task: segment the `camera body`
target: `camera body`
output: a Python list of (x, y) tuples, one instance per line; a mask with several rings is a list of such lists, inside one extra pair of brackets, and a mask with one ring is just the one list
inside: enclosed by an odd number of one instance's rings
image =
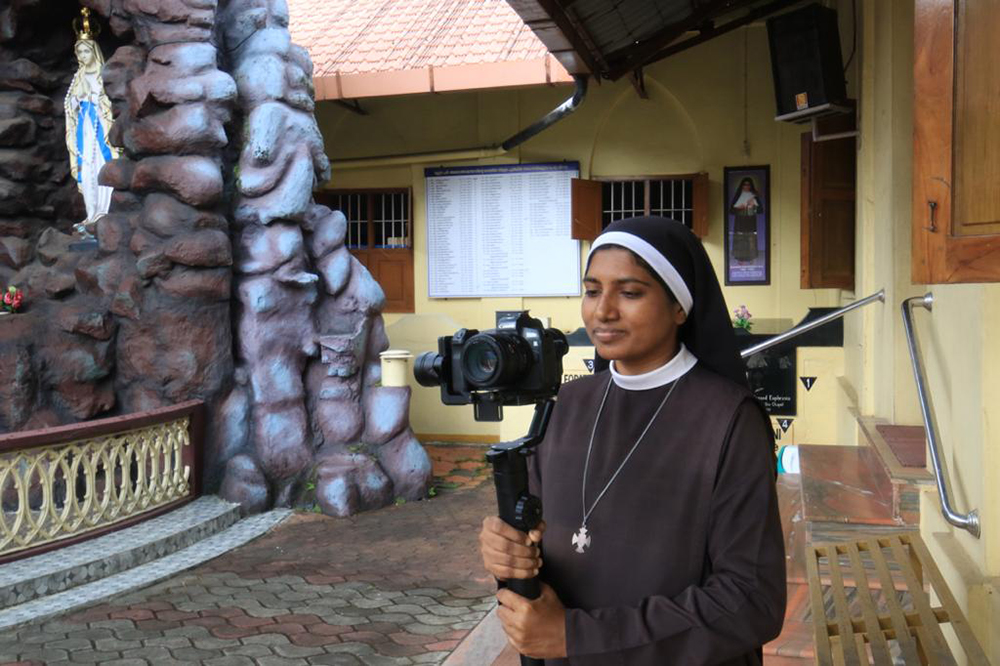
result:
[(531, 405), (556, 395), (562, 379), (562, 357), (569, 351), (565, 335), (557, 329), (543, 327), (541, 322), (525, 311), (501, 319), (496, 329), (485, 330), (462, 329), (451, 336), (438, 338), (438, 353), (430, 352), (419, 355), (414, 364), (414, 376), (422, 386), (440, 386), (442, 403), (452, 405), (473, 404), (475, 419), (481, 421), (501, 421), (503, 405)]

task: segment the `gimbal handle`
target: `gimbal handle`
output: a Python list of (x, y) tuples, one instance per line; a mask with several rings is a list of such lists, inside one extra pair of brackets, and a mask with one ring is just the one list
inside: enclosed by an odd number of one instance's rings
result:
[[(526, 533), (541, 523), (542, 507), (540, 499), (530, 494), (526, 458), (543, 439), (555, 404), (554, 400), (550, 398), (536, 403), (532, 422), (527, 435), (514, 441), (494, 445), (486, 455), (493, 469), (499, 516), (504, 522)], [(497, 583), (528, 599), (536, 599), (540, 594), (540, 586), (537, 576), (529, 579), (513, 579)], [(543, 661), (521, 655), (521, 666), (542, 666)]]

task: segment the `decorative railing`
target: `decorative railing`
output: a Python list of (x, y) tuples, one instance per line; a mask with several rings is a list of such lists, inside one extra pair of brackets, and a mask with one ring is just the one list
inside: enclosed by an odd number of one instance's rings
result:
[(190, 401), (178, 405), (125, 416), (0, 436), (0, 562), (16, 559), (91, 538), (157, 515), (197, 497), (200, 492), (200, 468), (204, 405), (201, 401)]

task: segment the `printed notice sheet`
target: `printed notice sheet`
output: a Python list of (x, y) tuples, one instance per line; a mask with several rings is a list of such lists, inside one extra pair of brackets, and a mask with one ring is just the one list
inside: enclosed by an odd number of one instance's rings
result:
[(535, 164), (429, 168), (425, 170), (429, 293), (430, 298), (470, 297), (575, 296), (581, 294), (579, 242), (571, 238), (571, 179), (578, 177), (579, 164), (572, 162)]

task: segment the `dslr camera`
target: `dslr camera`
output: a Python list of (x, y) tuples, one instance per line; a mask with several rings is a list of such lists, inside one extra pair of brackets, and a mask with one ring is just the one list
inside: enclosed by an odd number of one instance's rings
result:
[(487, 330), (461, 329), (453, 335), (438, 338), (438, 353), (427, 352), (417, 357), (414, 366), (414, 376), (418, 383), (426, 387), (440, 386), (442, 403), (450, 405), (473, 404), (476, 421), (501, 421), (503, 406), (533, 404), (556, 396), (562, 379), (562, 357), (569, 351), (565, 335), (557, 329), (543, 327), (541, 322), (525, 312), (501, 318), (496, 329)]

